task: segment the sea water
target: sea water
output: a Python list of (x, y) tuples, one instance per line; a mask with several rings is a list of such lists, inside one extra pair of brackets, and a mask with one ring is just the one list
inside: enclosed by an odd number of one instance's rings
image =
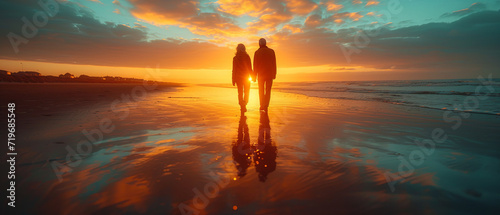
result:
[(470, 112), (486, 114), (500, 115), (500, 79), (493, 79), (489, 80), (485, 78), (484, 80), (474, 79), (429, 80), (402, 80), (380, 81), (350, 81), (328, 82), (288, 83), (279, 83), (274, 87), (286, 92), (297, 93), (309, 96), (325, 98), (356, 100), (364, 100), (373, 101), (424, 108), (449, 110)]

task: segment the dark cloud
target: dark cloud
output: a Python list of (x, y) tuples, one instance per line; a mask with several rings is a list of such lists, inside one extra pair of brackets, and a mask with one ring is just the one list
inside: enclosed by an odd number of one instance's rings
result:
[[(382, 28), (377, 32), (361, 31), (353, 28), (345, 29), (334, 32), (327, 29), (314, 29), (302, 33), (286, 35), (280, 35), (279, 46), (277, 50), (278, 56), (287, 67), (314, 65), (355, 66), (362, 66), (372, 68), (386, 69), (390, 68), (429, 71), (440, 71), (444, 70), (465, 72), (486, 71), (497, 72), (500, 65), (500, 39), (500, 11), (484, 11), (470, 15), (451, 23), (433, 23), (396, 29)], [(349, 64), (340, 48), (340, 44), (349, 44), (359, 52), (350, 55), (351, 62)], [(358, 45), (354, 42), (358, 39)]]
[(24, 2), (10, 1), (3, 1), (1, 11), (2, 25), (0, 32), (3, 36), (1, 42), (3, 48), (0, 51), (0, 58), (5, 59), (22, 60), (93, 65), (136, 67), (154, 66), (158, 64), (165, 68), (187, 68), (191, 69), (204, 68), (217, 68), (226, 67), (232, 56), (232, 50), (214, 45), (206, 42), (188, 41), (172, 39), (164, 40), (146, 41), (147, 33), (141, 28), (134, 28), (124, 25), (119, 25), (112, 23), (103, 23), (97, 20), (89, 10), (69, 2), (60, 4), (59, 13), (48, 21), (47, 25), (40, 29), (35, 37), (28, 39), (28, 44), (19, 44), (19, 53), (15, 53), (6, 35), (12, 32), (21, 36), (23, 23), (21, 17), (31, 18), (38, 9), (36, 4), (28, 4)]
[[(140, 18), (147, 19), (151, 19), (160, 22), (168, 22), (175, 23), (179, 20), (188, 17), (196, 15), (199, 11), (198, 6), (199, 3), (196, 1), (190, 1), (168, 0), (128, 0), (134, 7), (131, 11), (131, 13)], [(150, 17), (153, 13), (154, 17)]]
[(479, 3), (474, 3), (468, 8), (463, 9), (449, 13), (446, 13), (441, 16), (442, 18), (455, 17), (460, 17), (471, 14), (477, 12), (482, 11), (487, 9), (486, 5), (482, 3), (478, 2)]

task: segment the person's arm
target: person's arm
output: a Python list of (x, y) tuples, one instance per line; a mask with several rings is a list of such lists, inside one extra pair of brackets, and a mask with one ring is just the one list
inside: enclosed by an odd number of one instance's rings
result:
[(254, 82), (257, 79), (259, 70), (258, 65), (259, 58), (258, 60), (258, 55), (257, 50), (254, 54), (254, 60), (253, 64), (254, 78), (255, 76)]
[(252, 81), (255, 81), (255, 77), (254, 73), (252, 69), (252, 65), (251, 60), (249, 56), (247, 56), (246, 62), (247, 60), (246, 66), (247, 64), (247, 69), (252, 79)]
[(233, 56), (233, 61), (232, 76), (232, 85), (235, 86), (235, 71), (236, 73), (235, 69), (235, 65), (236, 61), (234, 57)]
[(276, 77), (277, 71), (276, 58), (274, 50), (272, 52), (272, 63), (273, 79), (277, 78)]

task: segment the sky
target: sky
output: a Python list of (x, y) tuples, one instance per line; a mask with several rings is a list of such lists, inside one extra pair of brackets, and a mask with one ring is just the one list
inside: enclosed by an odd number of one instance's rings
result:
[(252, 59), (260, 38), (266, 38), (269, 47), (276, 51), (278, 70), (277, 81), (318, 81), (474, 78), (491, 73), (497, 78), (500, 74), (500, 0), (479, 1), (459, 0), (450, 1), (434, 0), (282, 0), (273, 1), (253, 0), (81, 0), (2, 0), (0, 4), (1, 29), (0, 69), (11, 71), (27, 70), (38, 71), (46, 75), (56, 75), (68, 72), (76, 75), (115, 76), (143, 78), (153, 71), (156, 78), (166, 81), (190, 83), (216, 83), (231, 82), (232, 59), (237, 43), (244, 43)]

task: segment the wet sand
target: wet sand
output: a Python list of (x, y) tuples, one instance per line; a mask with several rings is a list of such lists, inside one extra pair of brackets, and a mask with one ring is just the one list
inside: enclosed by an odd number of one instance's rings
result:
[[(18, 113), (18, 161), (17, 212), (36, 214), (185, 214), (190, 212), (203, 214), (317, 214), (401, 213), (414, 214), (475, 214), (494, 213), (499, 209), (500, 187), (497, 183), (500, 173), (500, 155), (498, 126), (500, 117), (475, 114), (462, 118), (462, 124), (455, 130), (451, 127), (455, 124), (443, 121), (443, 111), (393, 105), (384, 103), (317, 98), (277, 91), (273, 92), (268, 114), (258, 111), (258, 91), (252, 88), (247, 113), (241, 117), (237, 103), (236, 89), (217, 87), (195, 86), (149, 91), (140, 99), (125, 103), (121, 94), (131, 95), (133, 87), (115, 89), (105, 86), (89, 91), (80, 87), (66, 86), (63, 95), (45, 98), (46, 88), (21, 88), (10, 94), (10, 98), (20, 98), (34, 91), (39, 93), (27, 102), (19, 101)], [(432, 144), (435, 128), (441, 128), (447, 140)], [(419, 145), (415, 141), (427, 143)]]

